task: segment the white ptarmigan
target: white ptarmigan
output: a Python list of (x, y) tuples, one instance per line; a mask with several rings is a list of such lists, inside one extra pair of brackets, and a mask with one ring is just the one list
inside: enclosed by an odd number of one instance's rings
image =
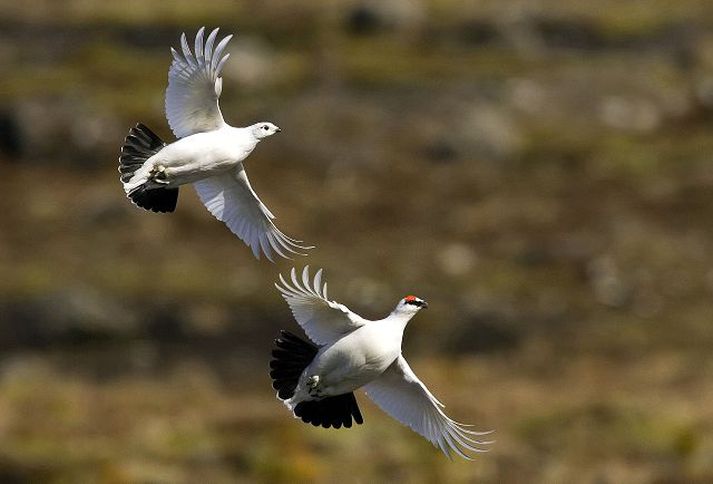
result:
[(128, 197), (139, 207), (156, 212), (174, 212), (177, 202), (179, 186), (192, 183), (203, 203), (211, 213), (249, 246), (258, 260), (261, 252), (272, 261), (272, 251), (285, 258), (311, 248), (281, 232), (273, 222), (274, 216), (257, 196), (250, 184), (242, 162), (254, 149), (261, 140), (282, 130), (270, 122), (260, 122), (247, 127), (234, 128), (224, 121), (218, 102), (222, 89), (221, 72), (230, 54), (222, 55), (232, 35), (228, 35), (215, 45), (219, 29), (214, 29), (204, 41), (204, 27), (196, 34), (193, 52), (189, 46), (184, 32), (181, 37), (182, 54), (172, 48), (173, 61), (169, 70), (165, 101), (166, 118), (178, 141), (167, 144), (141, 122), (131, 129), (123, 145), (119, 159), (120, 180)]
[(428, 307), (426, 302), (414, 296), (405, 296), (386, 318), (376, 321), (366, 320), (335, 301), (328, 300), (326, 283), (321, 284), (322, 270), (311, 281), (308, 267), (304, 267), (300, 281), (293, 267), (289, 282), (280, 274), (280, 283), (276, 285), (291, 309), (294, 317), (314, 344), (309, 343), (286, 331), (282, 331), (272, 355), (270, 375), (278, 397), (297, 417), (315, 426), (340, 428), (352, 426), (352, 417), (358, 425), (364, 422), (353, 392), (362, 387), (367, 396), (389, 415), (426, 438), (450, 458), (453, 453), (470, 460), (469, 452), (486, 452), (492, 441), (483, 441), (476, 438), (491, 432), (478, 432), (467, 429), (471, 426), (454, 421), (444, 413), (443, 406), (417, 377), (401, 354), (403, 332), (407, 324), (420, 309)]

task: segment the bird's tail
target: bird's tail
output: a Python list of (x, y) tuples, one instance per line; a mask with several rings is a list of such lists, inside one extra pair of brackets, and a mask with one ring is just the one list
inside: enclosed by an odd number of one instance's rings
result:
[(178, 196), (178, 188), (147, 187), (146, 182), (148, 178), (141, 177), (137, 180), (132, 180), (148, 159), (167, 145), (152, 131), (142, 123), (138, 123), (135, 127), (130, 129), (122, 147), (119, 158), (119, 164), (120, 180), (124, 185), (128, 197), (139, 207), (156, 212), (171, 212), (175, 210)]
[[(316, 346), (287, 331), (281, 331), (279, 338), (274, 341), (277, 347), (272, 353), (273, 358), (270, 363), (270, 375), (273, 380), (273, 387), (277, 392), (278, 398), (284, 401), (293, 397), (301, 375), (306, 367), (312, 362), (318, 351)], [(352, 425), (352, 417), (357, 424), (363, 424), (363, 419), (353, 392), (316, 400), (302, 401), (291, 407), (295, 416), (300, 418), (305, 422), (317, 426), (339, 428), (343, 426), (349, 429)]]

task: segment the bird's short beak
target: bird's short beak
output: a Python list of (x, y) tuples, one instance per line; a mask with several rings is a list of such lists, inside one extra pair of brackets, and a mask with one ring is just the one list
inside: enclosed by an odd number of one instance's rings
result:
[(424, 309), (428, 309), (429, 306), (427, 302), (425, 301), (423, 301), (422, 304), (422, 308)]
[(276, 132), (281, 132), (282, 131), (281, 128), (277, 127), (276, 130)]

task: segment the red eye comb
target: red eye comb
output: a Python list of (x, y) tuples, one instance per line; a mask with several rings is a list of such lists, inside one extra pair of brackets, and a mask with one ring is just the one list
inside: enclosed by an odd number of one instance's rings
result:
[(413, 295), (408, 295), (403, 299), (408, 302), (409, 302), (417, 300), (417, 297)]

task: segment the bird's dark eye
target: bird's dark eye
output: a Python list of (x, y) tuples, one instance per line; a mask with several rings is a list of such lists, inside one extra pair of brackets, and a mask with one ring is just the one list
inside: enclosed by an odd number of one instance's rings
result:
[(263, 129), (267, 131), (269, 128), (266, 124), (265, 126), (264, 124)]

